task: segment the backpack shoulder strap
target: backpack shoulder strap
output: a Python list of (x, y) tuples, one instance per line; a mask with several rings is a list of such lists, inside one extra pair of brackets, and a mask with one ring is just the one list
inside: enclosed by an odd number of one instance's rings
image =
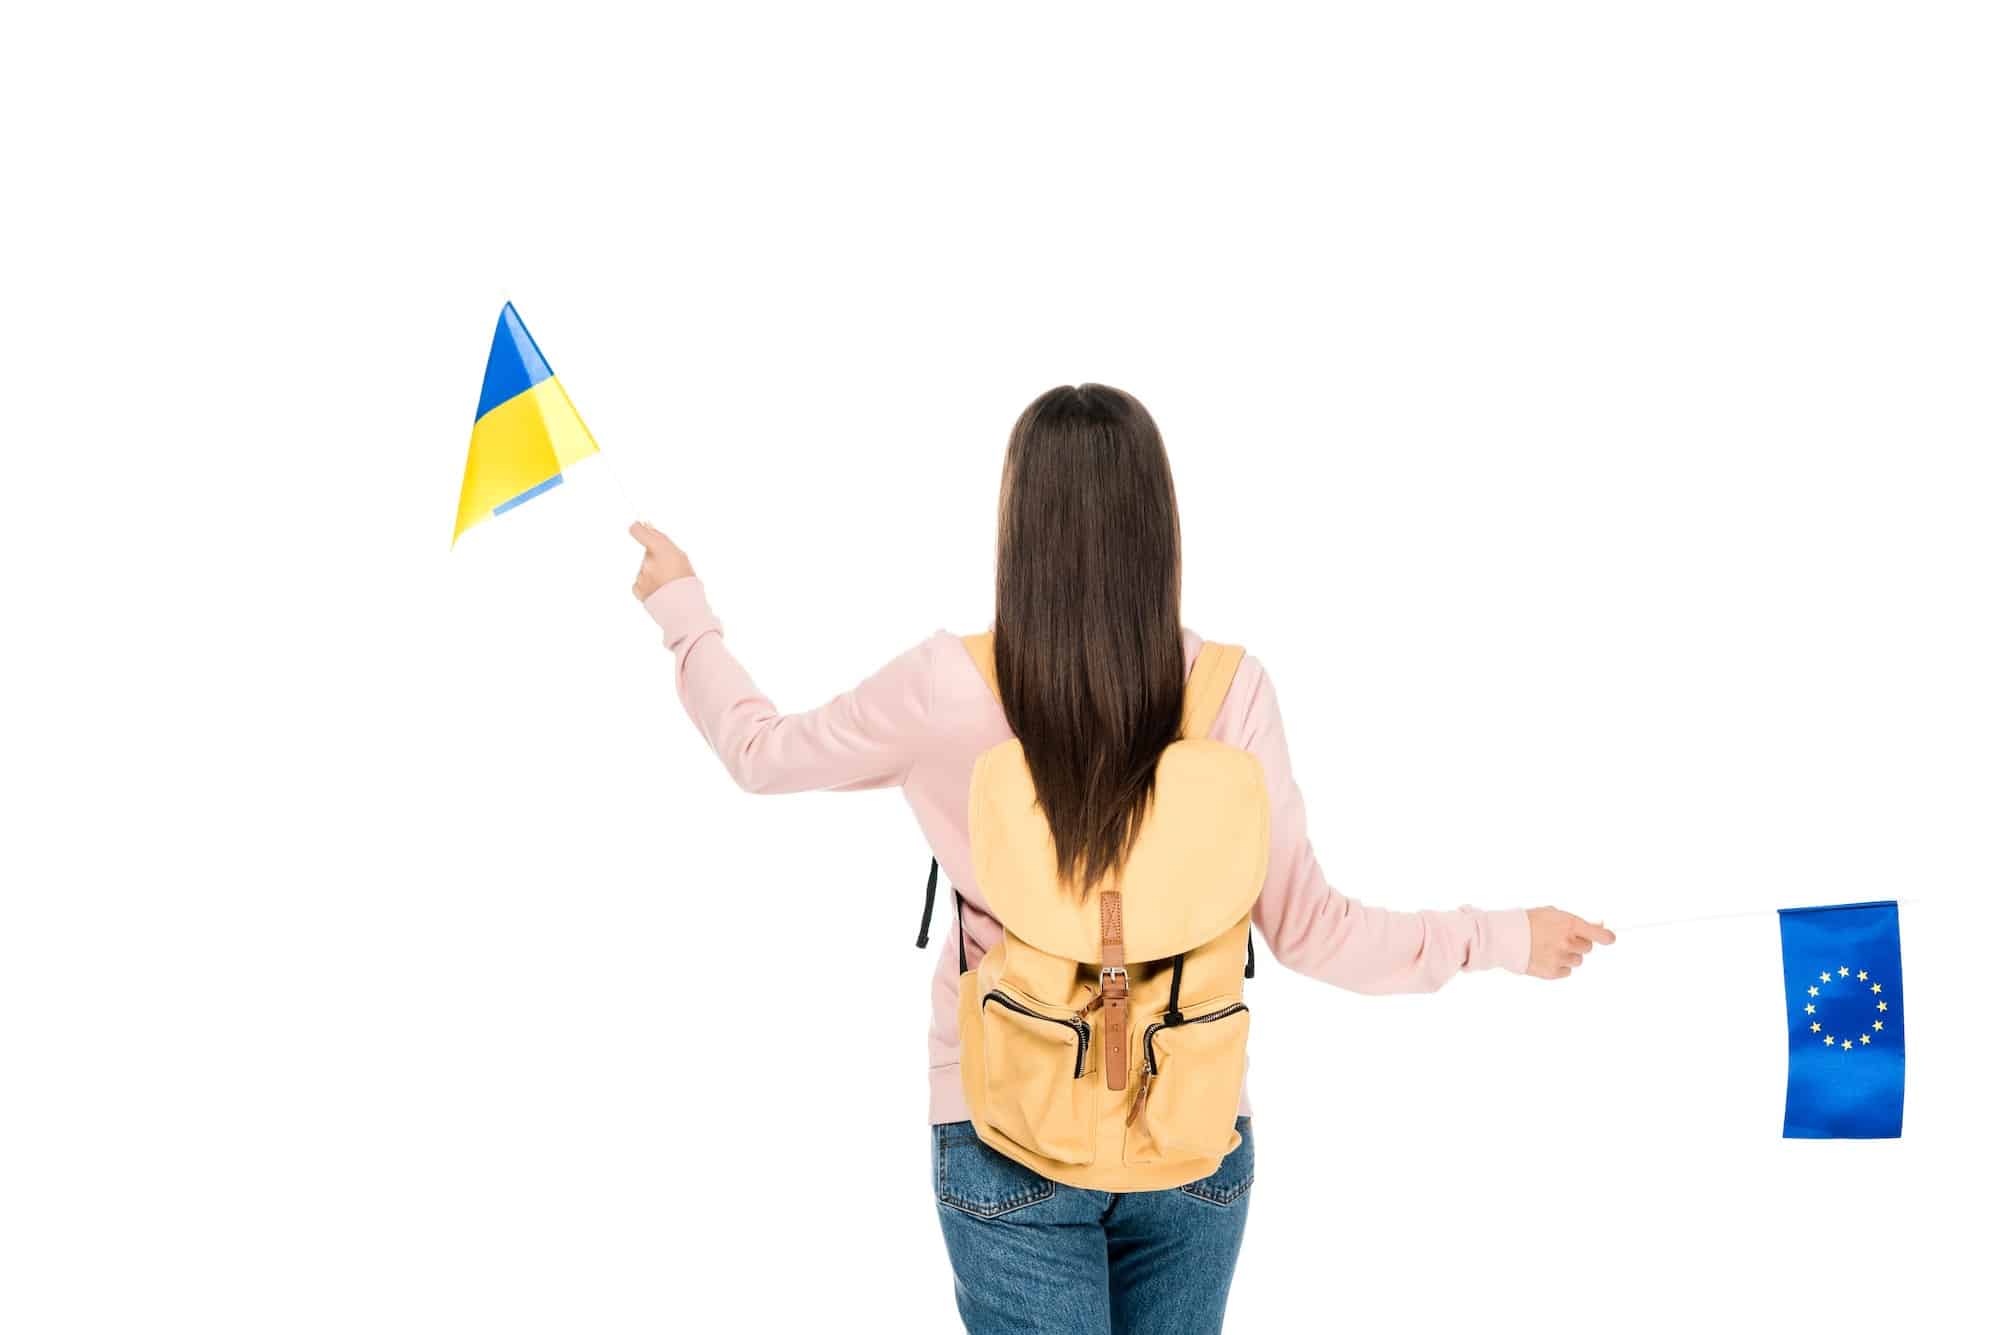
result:
[[(1195, 738), (1206, 737), (1211, 730), (1245, 652), (1243, 646), (1203, 642), (1185, 685), (1182, 730), (1185, 737)], [(1000, 697), (992, 631), (960, 637), (963, 644), (997, 701)]]
[(994, 649), (994, 636), (992, 631), (960, 637), (964, 646), (994, 695), (996, 701), (1000, 700), (1000, 691), (998, 683)]
[(1204, 642), (1193, 665), (1185, 688), (1182, 735), (1187, 738), (1205, 738), (1212, 728), (1245, 652), (1243, 646)]

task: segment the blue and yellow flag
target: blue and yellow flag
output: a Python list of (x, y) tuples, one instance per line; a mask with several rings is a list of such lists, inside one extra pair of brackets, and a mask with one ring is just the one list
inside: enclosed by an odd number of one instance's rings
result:
[(489, 357), (469, 449), (452, 543), (470, 527), (510, 509), (562, 483), (562, 470), (599, 449), (510, 301), (502, 310)]
[(1895, 1138), (1901, 1135), (1905, 1089), (1904, 1002), (1897, 903), (1879, 902), (1780, 910), (1781, 946), (1789, 1031), (1789, 1066), (1783, 1134), (1787, 1138)]

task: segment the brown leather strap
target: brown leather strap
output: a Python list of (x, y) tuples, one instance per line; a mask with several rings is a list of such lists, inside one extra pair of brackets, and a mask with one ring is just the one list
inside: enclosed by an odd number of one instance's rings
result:
[(1122, 931), (1122, 899), (1119, 891), (1107, 890), (1100, 893), (1100, 992), (1103, 1002), (1104, 1057), (1107, 1087), (1115, 1092), (1126, 1088), (1128, 1070), (1129, 988)]

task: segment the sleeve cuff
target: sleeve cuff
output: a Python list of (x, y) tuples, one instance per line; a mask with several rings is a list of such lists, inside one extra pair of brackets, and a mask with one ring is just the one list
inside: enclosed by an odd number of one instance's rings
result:
[(719, 633), (722, 626), (709, 606), (699, 576), (689, 575), (667, 581), (642, 603), (645, 610), (661, 628), (668, 648), (679, 654), (703, 634), (712, 631)]
[(1531, 933), (1527, 911), (1522, 909), (1492, 912), (1488, 916), (1493, 938), (1493, 961), (1508, 971), (1517, 974), (1526, 973), (1530, 959)]

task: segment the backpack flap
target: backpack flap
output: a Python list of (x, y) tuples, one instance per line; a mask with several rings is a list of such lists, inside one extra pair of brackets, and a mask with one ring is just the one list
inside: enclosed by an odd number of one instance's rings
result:
[[(1261, 764), (1247, 751), (1196, 736), (1173, 743), (1161, 754), (1154, 796), (1129, 859), (1113, 889), (1123, 892), (1125, 960), (1135, 964), (1170, 957), (1214, 939), (1250, 911), (1265, 880), (1269, 851), (1269, 807)], [(1022, 747), (1016, 738), (989, 749), (976, 760), (971, 783), (971, 851), (981, 893), (1010, 932), (1041, 951), (1088, 963), (1101, 962), (1099, 889), (1081, 898), (1058, 882), (1053, 839), (1039, 811)]]

